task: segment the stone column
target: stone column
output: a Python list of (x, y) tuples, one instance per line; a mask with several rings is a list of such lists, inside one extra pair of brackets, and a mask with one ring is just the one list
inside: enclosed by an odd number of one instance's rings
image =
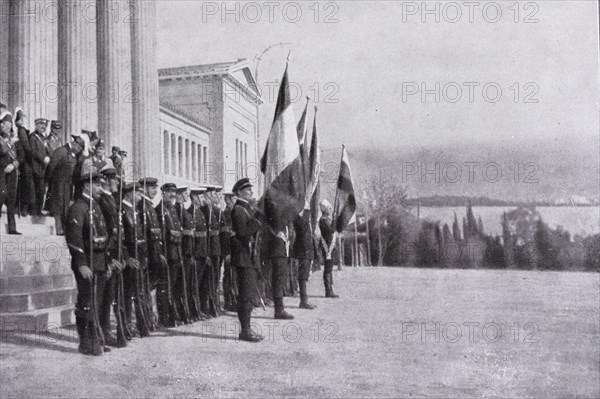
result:
[(132, 80), (134, 89), (133, 106), (133, 140), (134, 144), (133, 159), (136, 163), (138, 173), (142, 176), (160, 176), (162, 172), (160, 166), (162, 144), (162, 135), (160, 131), (159, 110), (159, 92), (156, 41), (156, 1), (133, 0), (132, 4), (137, 13), (131, 25), (132, 53)]
[(0, 0), (0, 54), (3, 54), (0, 57), (0, 102), (8, 102), (7, 89), (9, 70), (9, 60), (8, 56), (9, 52), (9, 40), (10, 36), (9, 23), (9, 12), (10, 0)]
[(132, 138), (132, 82), (130, 34), (131, 15), (135, 15), (129, 1), (119, 0), (97, 0), (97, 34), (98, 118), (98, 129), (100, 136), (106, 139), (108, 152), (115, 145), (128, 152), (131, 157), (133, 147)]
[(6, 90), (10, 109), (21, 106), (29, 118), (29, 127), (33, 129), (33, 120), (38, 117), (45, 117), (49, 119), (56, 119), (58, 98), (56, 89), (57, 83), (57, 29), (56, 4), (51, 0), (10, 0), (9, 23), (10, 36), (9, 41), (8, 79), (9, 83)]
[(95, 0), (80, 0), (76, 2), (70, 2), (58, 3), (58, 36), (60, 44), (58, 51), (58, 86), (59, 90), (58, 117), (63, 123), (65, 134), (68, 138), (71, 134), (80, 132), (82, 128), (94, 131), (97, 127), (97, 92), (95, 83), (97, 78), (96, 65), (96, 25)]

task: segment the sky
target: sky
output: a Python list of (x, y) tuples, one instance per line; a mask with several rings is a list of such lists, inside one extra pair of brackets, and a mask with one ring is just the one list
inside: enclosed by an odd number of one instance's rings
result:
[(169, 1), (158, 1), (158, 46), (159, 68), (228, 61), (246, 57), (254, 67), (258, 55), (270, 45), (283, 42), (288, 44), (271, 48), (258, 63), (258, 79), (265, 103), (261, 112), (261, 146), (266, 139), (272, 121), (276, 98), (268, 93), (271, 84), (280, 80), (290, 50), (289, 77), (292, 84), (296, 119), (300, 118), (308, 94), (319, 107), (318, 127), (323, 148), (336, 148), (344, 141), (348, 146), (397, 148), (402, 146), (427, 147), (443, 143), (530, 144), (543, 139), (577, 140), (583, 138), (597, 143), (599, 134), (598, 3), (594, 0), (516, 2), (512, 1), (480, 2), (343, 1), (253, 2)]

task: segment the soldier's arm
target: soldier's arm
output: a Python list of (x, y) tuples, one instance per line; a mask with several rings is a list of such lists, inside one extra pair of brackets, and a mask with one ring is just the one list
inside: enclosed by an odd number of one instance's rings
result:
[(76, 203), (69, 210), (67, 214), (67, 224), (65, 233), (65, 237), (72, 259), (72, 266), (74, 270), (82, 266), (87, 265), (87, 257), (85, 251), (83, 230), (87, 225), (89, 228), (86, 218), (89, 218), (89, 212), (83, 207)]
[(26, 156), (31, 156), (31, 146), (27, 132), (24, 128), (20, 128), (18, 131), (18, 136)]
[(36, 146), (32, 146), (32, 158), (36, 161), (40, 163), (44, 164), (44, 160), (46, 156), (46, 150), (43, 144), (39, 143), (39, 139), (35, 137), (34, 136), (33, 140), (37, 140), (38, 142)]

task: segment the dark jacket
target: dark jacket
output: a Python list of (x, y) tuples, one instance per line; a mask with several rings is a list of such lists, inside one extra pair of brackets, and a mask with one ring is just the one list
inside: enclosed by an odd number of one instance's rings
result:
[(49, 188), (48, 199), (48, 210), (55, 215), (65, 215), (69, 207), (73, 192), (73, 175), (77, 160), (76, 156), (73, 152), (69, 144), (67, 144), (58, 148), (53, 154), (47, 168), (46, 173)]
[(194, 231), (194, 222), (191, 215), (183, 205), (179, 203), (176, 203), (175, 208), (181, 223), (183, 236), (182, 239), (182, 246), (183, 256), (188, 257), (193, 257)]
[[(326, 217), (322, 217), (319, 222), (319, 226), (321, 233), (321, 243), (320, 247), (324, 261), (326, 258), (326, 252), (325, 245), (330, 246), (332, 241), (335, 230), (332, 223)], [(338, 260), (338, 253), (337, 242), (336, 247), (333, 249), (331, 258), (335, 264)]]
[(262, 226), (261, 222), (255, 217), (255, 212), (246, 201), (238, 199), (232, 210), (232, 223), (233, 235), (231, 239), (231, 248), (232, 264), (237, 267), (246, 268), (261, 268), (254, 262), (255, 242), (255, 235)]
[(155, 209), (158, 215), (158, 222), (162, 230), (164, 227), (164, 233), (166, 249), (166, 258), (170, 261), (182, 261), (181, 255), (182, 233), (182, 228), (175, 206), (164, 204), (162, 200)]
[(207, 227), (206, 220), (203, 211), (199, 208), (195, 208), (193, 205), (187, 209), (192, 218), (194, 229), (194, 256), (197, 258), (204, 257), (208, 257)]
[(42, 134), (35, 131), (29, 135), (29, 142), (31, 150), (32, 168), (32, 172), (34, 177), (41, 178), (45, 176), (46, 165), (44, 162), (45, 157), (49, 155), (49, 151), (47, 145), (47, 140)]
[(75, 272), (80, 266), (85, 265), (96, 271), (101, 271), (106, 270), (107, 257), (106, 248), (108, 237), (108, 233), (105, 220), (99, 205), (96, 201), (92, 201), (92, 240), (93, 256), (92, 260), (93, 264), (90, 264), (90, 228), (89, 197), (85, 193), (68, 210), (65, 234), (66, 241), (71, 255), (71, 266)]
[(231, 218), (231, 209), (225, 209), (222, 213), (222, 222), (219, 233), (220, 246), (221, 250), (221, 256), (226, 257), (224, 256), (230, 255), (231, 251), (230, 246), (230, 241), (232, 232), (231, 225), (232, 225)]
[(310, 212), (305, 211), (302, 216), (298, 215), (294, 219), (293, 223), (295, 234), (295, 238), (293, 243), (291, 256), (297, 259), (301, 259), (314, 260), (314, 249), (313, 236), (310, 223)]
[(160, 255), (164, 255), (163, 250), (161, 225), (159, 222), (160, 213), (157, 213), (152, 203), (149, 198), (145, 197), (140, 204), (137, 214), (141, 216), (140, 221), (145, 231), (145, 235), (147, 250), (148, 262), (154, 264), (159, 263)]
[(134, 205), (128, 201), (124, 200), (122, 202), (122, 217), (124, 237), (124, 242), (127, 256), (133, 257), (141, 261), (146, 257), (146, 238), (144, 232), (143, 220), (140, 217), (140, 215)]
[(208, 244), (209, 256), (221, 256), (221, 251), (219, 234), (222, 222), (221, 219), (221, 211), (218, 207), (211, 205), (207, 205), (201, 208), (204, 213), (205, 218), (208, 224), (208, 230), (207, 228), (208, 238)]

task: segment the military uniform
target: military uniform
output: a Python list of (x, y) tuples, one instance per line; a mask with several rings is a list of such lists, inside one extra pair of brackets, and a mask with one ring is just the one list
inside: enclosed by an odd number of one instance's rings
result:
[(209, 273), (207, 269), (208, 247), (207, 234), (208, 228), (204, 214), (201, 209), (196, 207), (192, 204), (188, 209), (188, 213), (192, 216), (194, 240), (193, 246), (194, 256), (196, 264), (197, 279), (199, 286), (200, 310), (205, 314), (210, 314), (210, 306), (209, 299), (210, 295), (209, 288)]
[(207, 224), (208, 248), (208, 253), (210, 272), (206, 274), (206, 278), (211, 278), (210, 284), (212, 297), (216, 302), (217, 312), (220, 312), (218, 289), (218, 285), (220, 280), (221, 258), (221, 250), (219, 233), (221, 228), (221, 211), (216, 205), (209, 204), (201, 208), (204, 214)]
[(227, 310), (231, 310), (236, 309), (236, 293), (237, 289), (236, 285), (235, 268), (232, 267), (231, 260), (231, 253), (230, 244), (232, 233), (232, 228), (231, 213), (232, 209), (226, 208), (222, 213), (222, 218), (223, 222), (219, 234), (220, 239), (221, 255), (223, 259), (223, 285), (224, 305)]
[[(337, 297), (333, 289), (333, 280), (332, 275), (333, 265), (338, 259), (338, 250), (335, 242), (333, 242), (335, 230), (332, 221), (328, 218), (324, 216), (319, 220), (319, 226), (321, 233), (321, 250), (324, 261), (324, 270), (323, 275), (326, 297)], [(333, 250), (329, 252), (329, 247), (331, 249), (333, 244)]]
[(271, 271), (271, 282), (272, 292), (275, 309), (275, 319), (293, 319), (293, 316), (285, 311), (283, 300), (287, 275), (289, 267), (289, 242), (288, 235), (290, 230), (286, 227), (284, 232), (276, 233), (266, 225), (263, 230), (265, 245), (267, 249), (264, 253), (265, 261), (270, 263)]
[[(107, 226), (99, 204), (96, 200), (91, 200), (91, 221), (90, 217), (90, 198), (88, 193), (83, 193), (68, 210), (66, 230), (66, 240), (71, 256), (71, 264), (77, 284), (77, 301), (75, 310), (77, 329), (80, 339), (79, 351), (85, 354), (101, 355), (104, 344), (102, 334), (98, 330), (98, 315), (99, 307), (105, 295), (105, 285), (107, 274), (108, 255), (106, 249), (108, 237)], [(83, 277), (80, 270), (81, 266), (88, 266), (93, 273), (93, 278), (89, 280)]]
[[(136, 326), (140, 336), (143, 337), (148, 336), (151, 328), (148, 312), (147, 296), (149, 291), (146, 282), (147, 282), (146, 275), (147, 271), (146, 262), (146, 241), (144, 233), (144, 227), (139, 217), (135, 202), (130, 202), (124, 199), (122, 202), (122, 215), (124, 235), (124, 240), (128, 257), (138, 260), (140, 269), (136, 269), (129, 265), (124, 269), (125, 297), (126, 322), (131, 325), (132, 315), (132, 307), (135, 307)], [(131, 185), (124, 190), (135, 190), (135, 186)]]
[(182, 226), (182, 250), (184, 270), (184, 275), (185, 279), (178, 286), (182, 288), (185, 287), (189, 310), (191, 318), (196, 319), (200, 317), (198, 305), (200, 306), (198, 292), (197, 273), (193, 250), (194, 240), (194, 222), (191, 215), (181, 202), (177, 202), (175, 208)]
[[(49, 160), (49, 153), (47, 141), (43, 134), (36, 130), (31, 134), (29, 139), (31, 151), (32, 165), (32, 174), (35, 193), (35, 204), (34, 215), (40, 216), (44, 202), (45, 194), (45, 173), (47, 164), (44, 161), (47, 156)], [(36, 125), (39, 123), (44, 123), (43, 120), (36, 120)]]
[[(256, 342), (263, 338), (253, 334), (250, 327), (251, 319), (251, 314), (254, 307), (253, 302), (257, 288), (257, 274), (260, 270), (255, 261), (255, 235), (260, 229), (262, 224), (257, 216), (255, 211), (245, 199), (238, 198), (232, 210), (232, 223), (233, 235), (231, 239), (231, 248), (232, 264), (236, 267), (237, 283), (238, 287), (237, 308), (238, 316), (241, 326), (240, 339)], [(244, 186), (250, 186), (248, 179), (241, 179), (234, 187), (233, 191), (236, 192), (243, 189)]]
[(23, 126), (18, 126), (18, 138), (24, 153), (24, 157), (23, 161), (20, 165), (19, 182), (19, 188), (20, 206), (22, 214), (33, 214), (35, 209), (35, 188), (33, 180), (32, 169), (31, 146), (29, 141), (30, 131)]
[(294, 218), (293, 223), (295, 233), (295, 237), (292, 249), (292, 257), (298, 261), (298, 280), (300, 295), (300, 308), (311, 309), (314, 307), (308, 303), (308, 298), (306, 288), (307, 282), (309, 278), (311, 262), (314, 258), (314, 249), (313, 236), (310, 223), (310, 214), (309, 210), (305, 209), (302, 215), (298, 215)]
[[(160, 216), (158, 220), (164, 232), (165, 242), (165, 254), (169, 270), (170, 289), (173, 301), (176, 307), (176, 314), (171, 310), (165, 313), (165, 309), (169, 306), (168, 299), (161, 296), (159, 305), (159, 299), (157, 295), (157, 304), (159, 307), (159, 316), (162, 325), (173, 325), (166, 322), (170, 312), (170, 320), (179, 319), (185, 323), (188, 323), (189, 311), (186, 292), (182, 288), (184, 272), (183, 267), (182, 245), (183, 230), (174, 205), (161, 201), (155, 209)], [(167, 282), (163, 280), (163, 284)]]
[[(4, 138), (0, 138), (0, 191), (3, 191), (0, 195), (0, 210), (5, 203), (7, 210), (8, 234), (18, 234), (16, 230), (16, 223), (15, 219), (18, 184), (19, 163), (23, 161), (19, 157), (17, 145), (11, 143)], [(7, 168), (12, 169), (10, 172), (7, 172)]]

